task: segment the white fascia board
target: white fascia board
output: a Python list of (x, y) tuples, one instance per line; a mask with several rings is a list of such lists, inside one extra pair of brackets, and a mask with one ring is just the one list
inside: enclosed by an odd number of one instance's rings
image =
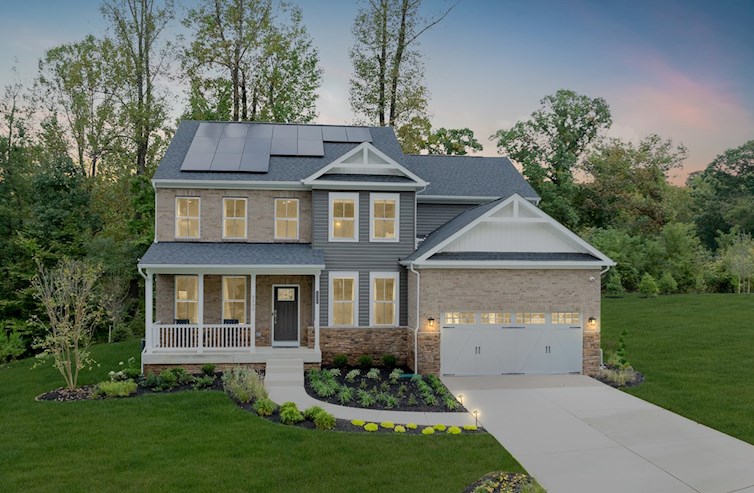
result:
[(542, 269), (546, 270), (555, 269), (566, 269), (570, 270), (589, 269), (599, 270), (608, 265), (604, 262), (598, 261), (555, 261), (551, 262), (533, 261), (454, 261), (430, 260), (422, 262), (416, 262), (413, 264), (416, 269), (520, 269)]
[(153, 179), (152, 184), (155, 189), (160, 188), (208, 189), (239, 189), (278, 190), (306, 190), (300, 181), (257, 181), (235, 180), (193, 180)]
[(483, 196), (458, 196), (436, 195), (431, 195), (417, 194), (417, 203), (457, 203), (480, 204), (486, 203), (500, 198), (501, 197)]
[(293, 275), (311, 275), (318, 274), (325, 269), (325, 265), (315, 265), (311, 264), (301, 265), (202, 265), (171, 264), (139, 264), (138, 267), (148, 273), (159, 274), (205, 274), (209, 275), (214, 274), (235, 274), (239, 275), (250, 274), (270, 274)]
[(399, 189), (414, 190), (422, 187), (422, 185), (411, 183), (368, 182), (351, 182), (333, 181), (319, 180), (314, 182), (311, 186), (312, 189), (345, 190), (395, 190)]

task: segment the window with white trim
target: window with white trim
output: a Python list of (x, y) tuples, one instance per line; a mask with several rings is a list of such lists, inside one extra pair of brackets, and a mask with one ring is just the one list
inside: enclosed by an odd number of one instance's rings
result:
[(384, 325), (391, 326), (398, 325), (398, 299), (399, 277), (398, 273), (370, 273), (370, 308), (371, 312), (370, 325)]
[(228, 239), (245, 239), (247, 235), (247, 198), (223, 198), (223, 238)]
[(552, 312), (551, 315), (551, 323), (559, 325), (578, 325), (580, 321), (580, 316), (578, 312)]
[(246, 324), (246, 278), (243, 276), (222, 276), (222, 285), (223, 321), (237, 321), (242, 324)]
[(175, 203), (175, 237), (187, 239), (199, 239), (200, 235), (200, 198), (196, 197), (177, 197)]
[(482, 312), (481, 315), (481, 324), (498, 325), (510, 325), (512, 322), (511, 313), (501, 312)]
[(358, 241), (358, 223), (359, 197), (358, 193), (352, 193), (330, 192), (329, 197), (329, 241)]
[(396, 193), (372, 193), (370, 196), (370, 241), (399, 241), (399, 225), (398, 221), (399, 213), (399, 201), (400, 195)]
[(516, 322), (518, 323), (535, 325), (538, 324), (545, 324), (545, 313), (541, 312), (516, 312)]
[(294, 240), (299, 238), (299, 200), (288, 198), (275, 198), (275, 216), (274, 235), (275, 239), (286, 240)]
[(329, 276), (330, 306), (330, 315), (329, 320), (331, 326), (353, 326), (358, 325), (358, 273), (354, 272), (330, 272)]
[(468, 325), (476, 323), (476, 317), (474, 312), (446, 312), (444, 315), (444, 323), (447, 325)]
[(193, 324), (197, 323), (198, 315), (198, 276), (175, 276), (175, 320), (188, 320), (189, 323)]

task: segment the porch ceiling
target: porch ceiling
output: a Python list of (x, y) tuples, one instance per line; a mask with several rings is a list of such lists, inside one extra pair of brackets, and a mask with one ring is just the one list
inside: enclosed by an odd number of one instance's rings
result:
[(171, 274), (194, 273), (217, 274), (247, 273), (252, 274), (319, 274), (325, 267), (324, 254), (321, 250), (313, 249), (310, 244), (292, 243), (220, 243), (198, 242), (159, 242), (151, 245), (139, 262), (138, 267), (149, 272)]

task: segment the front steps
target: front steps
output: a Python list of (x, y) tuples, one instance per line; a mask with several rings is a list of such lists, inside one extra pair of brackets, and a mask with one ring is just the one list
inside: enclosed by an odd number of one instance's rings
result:
[(264, 380), (265, 386), (268, 390), (275, 387), (303, 387), (304, 383), (304, 360), (291, 358), (285, 359), (280, 358), (267, 360)]

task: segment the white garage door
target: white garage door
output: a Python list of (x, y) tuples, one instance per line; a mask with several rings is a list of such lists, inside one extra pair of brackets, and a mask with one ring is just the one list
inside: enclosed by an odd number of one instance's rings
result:
[(543, 313), (459, 312), (447, 312), (443, 314), (441, 340), (441, 370), (443, 374), (463, 375), (536, 374), (553, 374), (580, 373), (582, 369), (583, 337), (579, 314), (571, 312)]

